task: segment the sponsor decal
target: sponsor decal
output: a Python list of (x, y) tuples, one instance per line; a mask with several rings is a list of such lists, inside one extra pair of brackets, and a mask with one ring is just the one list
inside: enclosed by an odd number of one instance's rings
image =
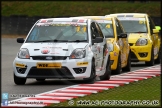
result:
[(101, 46), (97, 46), (97, 50), (99, 51), (99, 54), (101, 49), (100, 47)]
[(50, 51), (51, 50), (45, 49), (44, 49), (40, 52), (43, 54), (48, 54)]
[(61, 68), (61, 63), (37, 63), (37, 68)]
[(46, 57), (46, 60), (52, 60), (52, 57)]
[(86, 20), (81, 19), (77, 22), (81, 22), (81, 23), (85, 21)]
[(77, 66), (89, 65), (88, 64), (88, 62), (77, 62)]
[(42, 20), (39, 22), (44, 23), (48, 20)]
[(108, 53), (108, 49), (106, 47), (105, 51), (105, 55), (104, 55), (105, 57)]
[(25, 64), (19, 63), (15, 63), (15, 66), (18, 67), (25, 68), (27, 66)]

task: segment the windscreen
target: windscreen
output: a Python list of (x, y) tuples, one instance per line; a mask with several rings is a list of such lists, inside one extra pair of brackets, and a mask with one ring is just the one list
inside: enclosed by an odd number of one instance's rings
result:
[(103, 34), (104, 36), (105, 34), (105, 38), (114, 38), (114, 33), (113, 28), (112, 21), (106, 20), (96, 20), (99, 24), (100, 27)]
[(127, 17), (118, 17), (118, 18), (120, 21), (126, 33), (147, 33), (147, 29), (146, 22), (145, 18), (141, 18)]
[(48, 41), (63, 42), (76, 41), (88, 41), (87, 30), (87, 23), (68, 22), (65, 22), (61, 21), (63, 22), (59, 22), (43, 23), (37, 23), (32, 30), (28, 37), (26, 42), (50, 42)]

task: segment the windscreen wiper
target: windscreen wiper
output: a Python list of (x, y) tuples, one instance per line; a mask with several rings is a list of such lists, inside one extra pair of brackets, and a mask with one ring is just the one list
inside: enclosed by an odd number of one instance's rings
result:
[(68, 41), (71, 42), (87, 42), (87, 40), (75, 40), (73, 41)]
[(128, 33), (148, 33), (146, 32), (139, 31), (137, 32), (125, 32)]
[(53, 40), (43, 40), (39, 41), (34, 41), (35, 43), (40, 42), (53, 42)]
[(60, 40), (54, 39), (53, 42), (70, 42), (67, 40)]

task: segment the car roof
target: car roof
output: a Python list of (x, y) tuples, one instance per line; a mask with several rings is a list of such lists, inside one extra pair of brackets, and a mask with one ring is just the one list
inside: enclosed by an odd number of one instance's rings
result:
[(111, 16), (120, 17), (144, 17), (149, 14), (143, 13), (116, 13), (114, 14), (105, 15), (105, 17)]
[(82, 18), (95, 20), (112, 20), (112, 18), (113, 16), (108, 17), (102, 16), (80, 16), (76, 17), (71, 17), (74, 18)]
[(86, 18), (78, 18), (80, 19), (76, 18), (44, 18), (46, 19), (41, 19), (38, 21), (43, 23), (50, 22), (76, 22), (83, 23), (87, 22), (88, 19)]

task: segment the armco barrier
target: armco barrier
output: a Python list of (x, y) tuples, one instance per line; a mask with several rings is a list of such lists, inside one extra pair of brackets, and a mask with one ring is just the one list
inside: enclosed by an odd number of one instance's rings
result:
[[(24, 15), (25, 16), (21, 16), (15, 15), (13, 16), (8, 17), (2, 16), (1, 17), (1, 34), (4, 35), (2, 34), (7, 35), (27, 35), (27, 34), (35, 22), (39, 19), (44, 18), (48, 18), (43, 16), (28, 17)], [(155, 25), (156, 25), (160, 26), (161, 24), (161, 17), (152, 17), (152, 18), (155, 23)], [(57, 16), (57, 18), (66, 17), (73, 17), (71, 16)]]

